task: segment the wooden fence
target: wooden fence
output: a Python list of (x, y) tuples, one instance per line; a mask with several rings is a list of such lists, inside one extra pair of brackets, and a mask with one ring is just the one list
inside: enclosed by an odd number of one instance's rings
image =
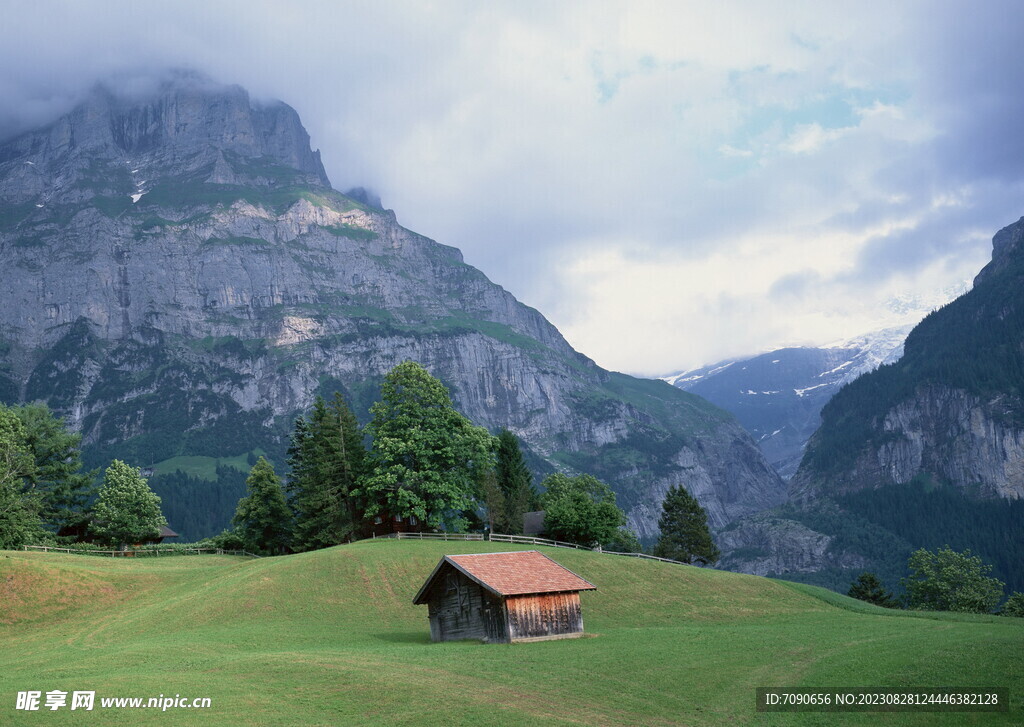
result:
[(440, 540), (451, 541), (484, 541), (547, 546), (587, 550), (598, 553), (653, 560), (682, 565), (691, 565), (683, 562), (654, 556), (642, 553), (632, 553), (603, 550), (600, 546), (590, 549), (580, 545), (538, 537), (492, 533), (413, 533), (405, 532), (391, 534), (383, 537), (398, 539)]
[(433, 533), (411, 532), (400, 532), (381, 536), (385, 538), (401, 539), (438, 540), (479, 541), (485, 540), (484, 533)]
[[(653, 560), (682, 565), (690, 565), (682, 562), (641, 553), (630, 553), (604, 550), (600, 547), (590, 549), (577, 544), (530, 536), (489, 533), (439, 533), (401, 532), (382, 536), (383, 539), (400, 539), (459, 541), (484, 541), (578, 549), (607, 554)], [(206, 553), (222, 555), (241, 555), (257, 558), (262, 557), (247, 551), (206, 548), (160, 548), (129, 550), (104, 550), (78, 549), (50, 546), (35, 546), (23, 545), (23, 550), (37, 550), (45, 552), (79, 553), (89, 555), (116, 557), (129, 557), (158, 556), (162, 553), (173, 555), (200, 555)]]
[(80, 554), (115, 557), (129, 557), (158, 556), (162, 553), (173, 555), (200, 555), (206, 553), (211, 553), (221, 555), (242, 555), (257, 558), (261, 556), (242, 550), (230, 550), (211, 548), (162, 548), (144, 549), (110, 550), (79, 549), (51, 546), (38, 546), (22, 545), (24, 551), (37, 550), (45, 552), (59, 552), (71, 554)]
[(520, 544), (545, 545), (555, 547), (560, 547), (590, 550), (577, 544), (530, 536), (509, 535), (494, 533), (490, 533), (489, 540), (496, 542), (504, 542)]

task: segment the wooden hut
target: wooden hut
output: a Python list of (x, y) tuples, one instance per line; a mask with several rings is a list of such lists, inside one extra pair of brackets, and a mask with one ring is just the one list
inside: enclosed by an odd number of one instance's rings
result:
[(583, 635), (583, 623), (579, 592), (586, 590), (597, 590), (595, 586), (536, 550), (515, 552), (449, 555), (441, 559), (412, 602), (417, 605), (427, 604), (432, 640), (436, 642), (463, 639), (478, 639), (493, 643), (504, 643), (578, 637)]

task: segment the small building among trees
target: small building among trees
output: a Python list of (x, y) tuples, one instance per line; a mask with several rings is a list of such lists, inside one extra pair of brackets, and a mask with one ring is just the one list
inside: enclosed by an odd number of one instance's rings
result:
[(583, 622), (579, 593), (585, 590), (597, 590), (593, 585), (536, 550), (515, 552), (449, 555), (442, 558), (413, 600), (415, 605), (427, 604), (432, 640), (436, 642), (464, 639), (479, 639), (489, 643), (506, 643), (579, 637), (583, 635)]
[(161, 526), (159, 535), (142, 542), (149, 543), (159, 544), (168, 538), (175, 538), (180, 537), (178, 533), (175, 532), (166, 525)]

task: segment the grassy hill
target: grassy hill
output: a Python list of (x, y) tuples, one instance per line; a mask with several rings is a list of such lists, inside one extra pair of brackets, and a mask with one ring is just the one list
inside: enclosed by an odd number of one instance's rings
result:
[[(0, 551), (0, 724), (285, 725), (765, 725), (808, 724), (965, 725), (1019, 724), (1024, 710), (1024, 619), (890, 613), (823, 590), (750, 576), (560, 549), (543, 550), (600, 588), (582, 596), (586, 630), (592, 638), (516, 645), (430, 644), (426, 608), (411, 606), (412, 597), (443, 553), (509, 550), (500, 544), (368, 541), (289, 557), (252, 560), (224, 556), (114, 559)], [(758, 714), (753, 710), (758, 686), (950, 686), (1011, 688), (1014, 700), (1009, 714)], [(17, 691), (96, 690), (97, 706), (86, 719), (66, 708), (44, 713), (13, 710)], [(100, 709), (99, 697), (161, 696), (210, 697), (210, 709)]]

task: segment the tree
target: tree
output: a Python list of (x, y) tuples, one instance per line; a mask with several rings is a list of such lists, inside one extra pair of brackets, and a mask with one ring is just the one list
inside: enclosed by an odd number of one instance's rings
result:
[(896, 608), (898, 604), (892, 593), (886, 591), (878, 577), (872, 572), (863, 572), (852, 582), (847, 595), (853, 598), (887, 608)]
[(684, 487), (673, 485), (668, 491), (662, 505), (662, 514), (659, 520), (660, 537), (653, 551), (654, 555), (691, 564), (712, 565), (719, 559), (720, 553), (711, 536), (707, 523), (707, 513)]
[(318, 395), (308, 419), (300, 417), (296, 420), (291, 446), (288, 450), (290, 471), (287, 487), (295, 519), (293, 547), (297, 550), (310, 550), (336, 545), (351, 539), (361, 527), (362, 505), (358, 492), (359, 482), (364, 474), (366, 454), (357, 420), (337, 392), (329, 404)]
[(105, 472), (104, 479), (98, 491), (98, 499), (93, 510), (92, 532), (105, 542), (124, 548), (130, 543), (136, 543), (159, 537), (161, 528), (167, 524), (160, 508), (160, 498), (150, 490), (146, 479), (142, 477), (138, 468), (133, 468), (119, 460), (113, 460)]
[(68, 431), (63, 419), (55, 417), (45, 404), (26, 404), (13, 409), (24, 426), (26, 445), (34, 460), (34, 472), (27, 479), (28, 485), (39, 495), (42, 509), (41, 516), (48, 529), (55, 533), (64, 528), (77, 529), (84, 533), (87, 517), (87, 504), (95, 492), (94, 479), (95, 473), (83, 473), (80, 451), (81, 434)]
[(487, 471), (483, 475), (480, 487), (480, 499), (486, 513), (486, 522), (489, 531), (495, 533), (509, 533), (509, 520), (506, 508), (506, 496), (498, 484), (497, 474), (493, 471)]
[(560, 473), (550, 475), (542, 482), (545, 492), (540, 499), (545, 512), (545, 530), (552, 538), (591, 547), (605, 544), (613, 540), (617, 531), (626, 521), (625, 514), (615, 505), (615, 495), (609, 487), (592, 476), (586, 474), (573, 477)]
[(540, 508), (539, 495), (533, 484), (533, 477), (524, 460), (517, 437), (507, 429), (502, 429), (497, 436), (496, 461), (495, 468), (497, 483), (503, 495), (502, 517), (495, 524), (496, 531), (519, 535), (523, 529), (523, 514)]
[(30, 450), (25, 441), (24, 427), (18, 416), (10, 409), (0, 404), (0, 548), (16, 548), (43, 534), (39, 513), (41, 503), (35, 493), (26, 489), (26, 481), (35, 474), (35, 464)]
[(643, 553), (643, 548), (641, 542), (635, 532), (627, 527), (619, 527), (608, 542), (603, 545), (604, 549), (612, 552), (633, 553)]
[(292, 516), (279, 479), (271, 463), (261, 456), (253, 466), (246, 481), (248, 495), (239, 500), (233, 520), (234, 529), (244, 544), (244, 549), (263, 554), (279, 554), (285, 552), (290, 540)]
[(1009, 596), (1001, 612), (1004, 616), (1020, 617), (1024, 619), (1024, 593), (1019, 592), (1015, 592)]
[(1004, 585), (1001, 581), (986, 576), (993, 567), (983, 564), (979, 557), (971, 555), (970, 549), (960, 554), (947, 546), (933, 553), (922, 548), (912, 554), (908, 563), (910, 574), (904, 581), (909, 607), (915, 609), (926, 610), (986, 613), (992, 611), (1002, 598)]
[(448, 390), (416, 362), (406, 361), (391, 369), (382, 383), (380, 400), (371, 407), (372, 419), (368, 428), (374, 438), (370, 455), (370, 471), (362, 489), (368, 501), (367, 516), (415, 517), (429, 527), (458, 531), (465, 529), (467, 521), (463, 513), (472, 507), (483, 472), (493, 466), (492, 438), (486, 430), (475, 426), (454, 408)]

